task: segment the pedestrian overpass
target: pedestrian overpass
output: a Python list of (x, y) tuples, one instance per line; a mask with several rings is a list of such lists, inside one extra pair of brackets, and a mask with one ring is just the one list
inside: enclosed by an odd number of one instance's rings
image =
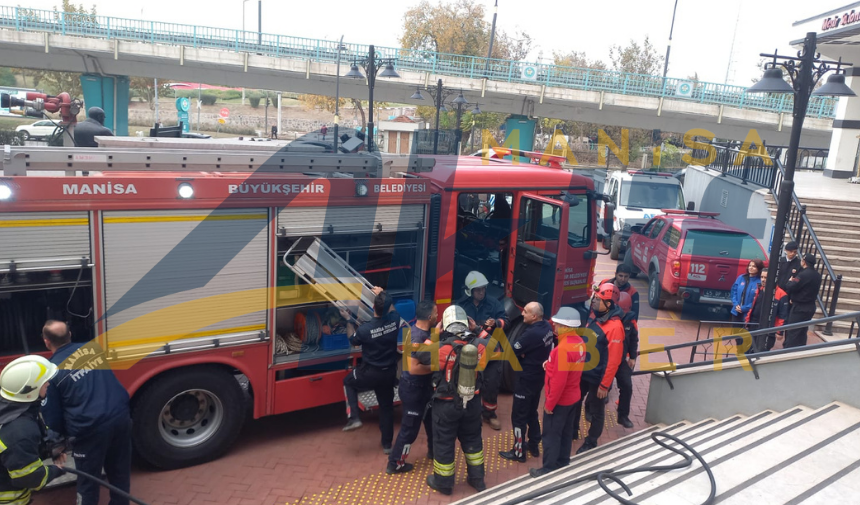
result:
[[(479, 102), (481, 110), (675, 132), (706, 131), (720, 138), (745, 139), (753, 128), (768, 145), (788, 144), (793, 103), (792, 96), (747, 94), (744, 87), (627, 73), (382, 47), (375, 47), (378, 57), (392, 59), (401, 79), (378, 79), (374, 92), (376, 100), (430, 106), (430, 102), (410, 99), (416, 87), (432, 86), (440, 77), (447, 88), (462, 89), (469, 102)], [(128, 76), (157, 77), (238, 87), (268, 89), (335, 96), (338, 50), (340, 46), (343, 75), (354, 60), (361, 60), (369, 53), (366, 45), (287, 36), (244, 31), (4, 6), (0, 6), (0, 66)], [(815, 97), (811, 98), (801, 144), (811, 147), (828, 147), (837, 99)], [(369, 94), (364, 80), (340, 79), (340, 96), (363, 99)]]

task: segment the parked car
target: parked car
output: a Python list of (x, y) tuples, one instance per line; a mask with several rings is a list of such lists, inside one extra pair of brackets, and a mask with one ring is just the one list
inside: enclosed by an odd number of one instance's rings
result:
[(18, 131), (24, 140), (46, 139), (54, 134), (57, 127), (52, 121), (46, 120), (40, 120), (28, 125), (21, 125), (15, 128), (17, 133)]
[[(615, 209), (612, 238), (599, 234), (605, 249), (609, 249), (611, 259), (620, 260), (627, 249), (632, 227), (647, 223), (649, 219), (661, 214), (663, 209), (685, 209), (685, 202), (681, 182), (670, 173), (630, 170), (626, 171), (609, 171), (602, 191), (609, 197), (608, 201), (615, 204)], [(598, 230), (603, 230), (603, 201), (598, 201)]]
[(744, 231), (727, 225), (716, 219), (717, 213), (663, 209), (664, 215), (655, 217), (646, 224), (633, 226), (628, 249), (624, 257), (624, 263), (632, 267), (634, 277), (641, 273), (648, 273), (648, 304), (655, 309), (662, 308), (669, 300), (731, 307), (731, 288), (737, 277), (746, 271), (750, 260), (757, 259), (767, 261), (767, 255), (759, 240)]

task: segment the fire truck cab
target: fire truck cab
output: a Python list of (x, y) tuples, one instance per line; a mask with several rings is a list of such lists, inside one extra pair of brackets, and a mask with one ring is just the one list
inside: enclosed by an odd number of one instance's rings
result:
[[(417, 300), (433, 299), (441, 310), (464, 297), (464, 278), (471, 269), (481, 271), (491, 282), (487, 295), (511, 299), (516, 306), (539, 300), (548, 314), (563, 306), (583, 306), (590, 294), (595, 262), (596, 196), (591, 179), (560, 169), (467, 157), (385, 157), (374, 154), (342, 155), (280, 151), (241, 150), (232, 145), (194, 143), (195, 149), (5, 147), (0, 174), (0, 345), (4, 363), (24, 353), (44, 353), (39, 331), (46, 318), (69, 321), (74, 342), (97, 341), (132, 398), (135, 450), (148, 462), (163, 469), (187, 466), (215, 458), (227, 450), (241, 430), (249, 401), (255, 418), (344, 401), (342, 379), (362, 356), (339, 332), (338, 308), (348, 308), (358, 319), (368, 318), (371, 286), (381, 286), (394, 296), (405, 320)], [(375, 399), (365, 397), (365, 407), (372, 408)]]

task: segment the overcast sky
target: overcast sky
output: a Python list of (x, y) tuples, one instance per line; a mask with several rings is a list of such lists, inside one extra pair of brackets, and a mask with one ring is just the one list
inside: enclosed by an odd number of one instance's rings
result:
[[(787, 42), (801, 37), (791, 26), (793, 22), (848, 4), (848, 0), (744, 0), (742, 10), (740, 0), (695, 1), (678, 0), (668, 76), (685, 78), (697, 72), (701, 81), (725, 83), (729, 64), (728, 82), (745, 86), (762, 73), (757, 67), (760, 53), (779, 48), (781, 52), (792, 52)], [(675, 0), (633, 0), (557, 1), (499, 0), (498, 27), (510, 33), (519, 28), (532, 35), (537, 46), (531, 57), (536, 59), (541, 49), (547, 62), (553, 51), (585, 51), (589, 58), (609, 61), (609, 48), (614, 44), (624, 45), (631, 39), (642, 41), (647, 35), (661, 53), (665, 54)], [(302, 1), (262, 0), (262, 30), (266, 33), (335, 40), (342, 35), (347, 42), (399, 47), (404, 12), (419, 0), (348, 0)], [(122, 2), (102, 0), (77, 0), (86, 6), (95, 5), (100, 15), (236, 29), (242, 29), (244, 5), (246, 30), (257, 30), (257, 0), (157, 0), (141, 2)], [(58, 0), (26, 0), (27, 7), (51, 9)], [(493, 0), (478, 0), (486, 3), (488, 23), (492, 18)]]

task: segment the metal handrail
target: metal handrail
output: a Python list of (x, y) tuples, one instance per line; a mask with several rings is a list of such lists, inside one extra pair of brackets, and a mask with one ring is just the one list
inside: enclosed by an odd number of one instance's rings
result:
[[(496, 81), (517, 82), (588, 91), (606, 91), (616, 93), (730, 106), (740, 109), (752, 109), (778, 113), (787, 113), (793, 111), (793, 98), (778, 97), (746, 93), (746, 87), (639, 74), (443, 53), (429, 51), (376, 46), (375, 50), (383, 59), (392, 59), (397, 68), (449, 76), (490, 79)], [(268, 56), (335, 63), (341, 42), (248, 31), (90, 15), (85, 13), (70, 13), (20, 7), (0, 6), (0, 28), (91, 37), (111, 40), (118, 39), (254, 53)], [(835, 118), (836, 97), (811, 97), (809, 107), (809, 117)], [(346, 60), (362, 58), (370, 50), (367, 45), (344, 43)]]
[[(657, 353), (666, 352), (670, 361), (667, 365), (633, 372), (633, 375), (640, 375), (663, 372), (668, 372), (707, 365), (711, 365), (717, 362), (722, 363), (733, 361), (740, 361), (749, 357), (759, 358), (794, 353), (803, 351), (830, 348), (845, 345), (855, 345), (860, 352), (860, 337), (850, 338), (853, 333), (853, 323), (860, 324), (860, 311), (854, 312), (812, 320), (789, 324), (777, 327), (754, 330), (740, 336), (736, 334), (726, 337), (717, 337), (705, 340), (666, 345), (657, 345), (639, 350), (639, 356)], [(711, 344), (739, 338), (754, 340), (756, 336), (767, 335), (779, 331), (784, 331), (851, 318), (855, 319), (852, 324), (852, 332), (847, 339), (776, 350), (750, 353), (739, 353), (735, 356), (722, 359), (697, 362), (692, 362), (685, 364), (677, 364), (673, 362), (670, 351), (707, 344)]]

